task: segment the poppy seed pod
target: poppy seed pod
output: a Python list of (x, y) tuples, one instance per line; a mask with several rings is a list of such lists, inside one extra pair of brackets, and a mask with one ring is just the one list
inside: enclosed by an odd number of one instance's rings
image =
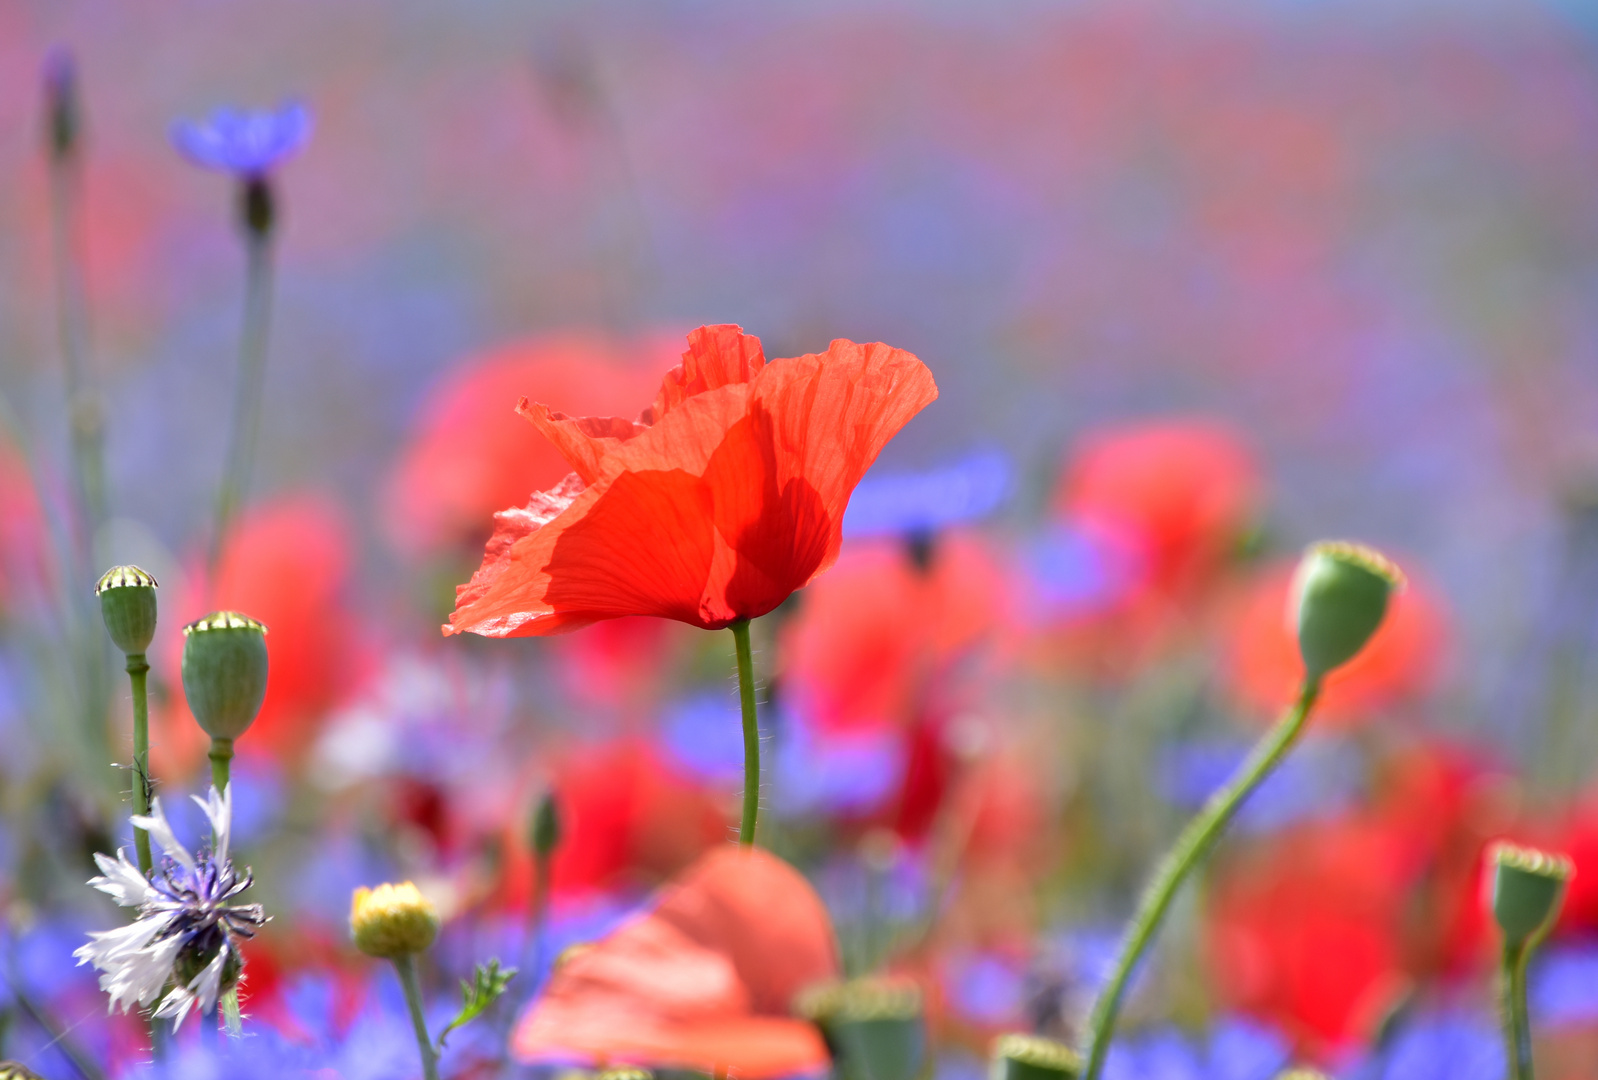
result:
[(1371, 548), (1347, 542), (1321, 542), (1308, 548), (1295, 573), (1291, 594), (1295, 602), (1298, 640), (1308, 679), (1317, 680), (1351, 660), (1363, 649), (1382, 622), (1392, 594), (1403, 587), (1404, 577), (1394, 564)]
[(350, 924), (354, 942), (358, 949), (369, 956), (391, 960), (423, 952), (434, 942), (440, 927), (440, 920), (434, 907), (410, 881), (397, 884), (384, 883), (373, 889), (359, 887), (353, 892)]
[(154, 636), (157, 623), (157, 581), (153, 576), (136, 566), (120, 565), (107, 570), (95, 587), (108, 633), (118, 649), (128, 655), (145, 654)]
[(804, 995), (798, 1005), (799, 1012), (819, 1024), (836, 1059), (837, 1075), (847, 1080), (910, 1080), (922, 1071), (926, 1041), (920, 989), (913, 983), (903, 979), (861, 978), (819, 989)]
[(559, 809), (553, 792), (546, 792), (541, 798), (534, 812), (530, 833), (532, 849), (539, 858), (548, 858), (560, 843), (562, 833)]
[(222, 610), (184, 626), (185, 645), (182, 660), (182, 680), (189, 708), (200, 725), (214, 740), (234, 740), (253, 723), (264, 699), (268, 672), (265, 624), (236, 612)]
[(1489, 851), (1489, 861), (1492, 871), (1489, 901), (1493, 915), (1510, 945), (1519, 946), (1543, 932), (1556, 918), (1562, 905), (1565, 888), (1575, 869), (1567, 857), (1500, 842)]
[(1076, 1052), (1064, 1044), (1042, 1037), (1016, 1033), (998, 1036), (993, 1045), (990, 1069), (990, 1080), (1076, 1080), (1083, 1064)]

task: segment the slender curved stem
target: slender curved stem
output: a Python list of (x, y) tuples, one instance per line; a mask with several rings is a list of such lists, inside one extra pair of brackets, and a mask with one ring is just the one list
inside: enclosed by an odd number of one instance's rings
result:
[[(149, 815), (151, 790), (149, 755), (147, 674), (149, 667), (144, 653), (127, 654), (126, 669), (131, 682), (133, 711), (133, 763), (131, 768), (132, 798), (135, 813), (142, 816)], [(147, 878), (150, 874), (153, 866), (149, 836), (145, 830), (135, 828), (134, 839), (139, 868)]]
[(1083, 1080), (1100, 1080), (1122, 999), (1132, 975), (1185, 879), (1213, 846), (1245, 800), (1273, 770), (1297, 740), (1319, 693), (1319, 681), (1306, 680), (1294, 705), (1255, 746), (1225, 785), (1213, 794), (1196, 817), (1185, 828), (1151, 880), (1128, 927), (1112, 977), (1095, 1004), (1090, 1017), (1090, 1038)]
[(407, 954), (393, 958), (393, 962), (402, 985), (419, 1050), (425, 1080), (438, 1080), (437, 1057), (427, 1029), (421, 994), (414, 956)]
[(231, 424), (230, 441), (222, 480), (218, 491), (215, 521), (208, 556), (209, 580), (214, 588), (217, 569), (231, 521), (247, 494), (258, 437), (272, 294), (271, 234), (247, 231), (245, 235), (247, 258), (245, 311), (241, 339), (239, 369)]
[(759, 737), (752, 655), (749, 631), (749, 619), (740, 619), (729, 626), (735, 638), (740, 689), (744, 746), (745, 782), (739, 840), (740, 845), (752, 846), (755, 840), (760, 790), (760, 760)]
[(1507, 1052), (1509, 1080), (1533, 1080), (1533, 1070), (1526, 982), (1526, 969), (1531, 950), (1528, 942), (1516, 944), (1506, 941), (1503, 947), (1499, 977), (1500, 1007)]

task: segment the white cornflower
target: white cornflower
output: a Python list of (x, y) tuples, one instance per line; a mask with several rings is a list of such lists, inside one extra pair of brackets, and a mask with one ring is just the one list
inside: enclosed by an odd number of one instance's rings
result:
[(128, 926), (89, 935), (91, 941), (74, 952), (80, 964), (91, 963), (102, 972), (99, 986), (110, 995), (110, 1008), (150, 1005), (167, 989), (153, 1015), (172, 1019), (175, 1030), (194, 1006), (210, 1012), (220, 995), (237, 984), (243, 962), (237, 946), (267, 920), (260, 906), (228, 903), (254, 881), (248, 870), (238, 874), (229, 858), (231, 787), (223, 794), (212, 787), (206, 799), (195, 798), (210, 821), (215, 845), (192, 854), (175, 838), (157, 797), (148, 816), (132, 816), (132, 825), (145, 830), (166, 854), (148, 880), (120, 848), (114, 860), (98, 852), (94, 857), (102, 873), (88, 883), (113, 897), (119, 905), (139, 908), (138, 918)]

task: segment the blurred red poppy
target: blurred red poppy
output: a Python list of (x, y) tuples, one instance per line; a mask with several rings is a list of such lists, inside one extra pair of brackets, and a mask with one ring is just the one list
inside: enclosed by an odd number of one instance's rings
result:
[(597, 1065), (625, 1062), (760, 1079), (825, 1069), (830, 1060), (816, 1027), (789, 1015), (793, 996), (808, 985), (838, 977), (839, 963), (827, 912), (808, 882), (788, 864), (761, 849), (722, 846), (706, 854), (664, 889), (653, 909), (558, 966), (544, 992), (520, 1019), (510, 1042), (513, 1055), (523, 1062), (579, 1059)]
[(999, 628), (1009, 587), (995, 558), (977, 537), (956, 533), (939, 538), (930, 567), (918, 570), (898, 543), (870, 543), (848, 548), (830, 572), (806, 590), (799, 612), (783, 629), (784, 687), (818, 733), (839, 733), (907, 725), (917, 717), (929, 681)]
[[(348, 521), (337, 504), (327, 497), (299, 494), (253, 505), (238, 519), (223, 550), (214, 587), (208, 588), (198, 571), (173, 597), (170, 616), (163, 611), (158, 652), (165, 676), (175, 685), (182, 651), (181, 626), (211, 610), (234, 609), (260, 620), (268, 626), (269, 673), (266, 694), (260, 714), (243, 739), (244, 752), (264, 750), (287, 762), (299, 761), (315, 741), (316, 724), (359, 680), (364, 659), (354, 621), (343, 599), (352, 552)], [(171, 755), (166, 762), (181, 771), (203, 740), (180, 695), (173, 695), (173, 713), (154, 749)]]
[(1056, 494), (1056, 511), (1127, 550), (1147, 587), (1162, 593), (1178, 591), (1201, 581), (1233, 549), (1255, 515), (1262, 490), (1260, 470), (1241, 436), (1221, 422), (1201, 419), (1166, 419), (1110, 426), (1089, 432), (1080, 440)]
[(613, 418), (574, 418), (523, 401), (519, 410), (554, 443), (575, 471), (554, 489), (535, 495), (524, 509), (501, 512), (481, 566), (469, 584), (461, 587), (446, 633), (470, 632), (499, 637), (556, 633), (624, 615), (653, 615), (712, 629), (766, 613), (836, 559), (848, 496), (890, 437), (937, 395), (930, 371), (909, 353), (882, 345), (834, 341), (826, 352), (766, 363), (759, 340), (734, 325), (702, 327), (692, 333), (681, 365), (667, 373), (653, 406), (636, 421)]
[(601, 414), (623, 410), (648, 394), (661, 367), (672, 362), (676, 349), (664, 335), (626, 343), (589, 332), (540, 337), (506, 346), (451, 368), (440, 382), (419, 419), (412, 439), (390, 476), (384, 506), (385, 525), (393, 541), (407, 554), (427, 554), (468, 542), (481, 544), (493, 512), (523, 503), (530, 493), (552, 487), (570, 470), (556, 449), (517, 415), (513, 404), (523, 393), (558, 401), (579, 412)]
[[(1364, 650), (1350, 663), (1327, 676), (1316, 716), (1316, 723), (1357, 723), (1398, 703), (1420, 697), (1435, 686), (1446, 653), (1447, 629), (1441, 607), (1425, 584), (1410, 576), (1408, 587), (1394, 597), (1385, 620)], [(1289, 610), (1289, 598), (1293, 564), (1281, 563), (1263, 570), (1247, 588), (1235, 615), (1228, 666), (1232, 691), (1246, 707), (1262, 716), (1272, 717), (1292, 698), (1304, 673)]]
[(1292, 829), (1242, 859), (1232, 860), (1216, 885), (1210, 907), (1208, 934), (1213, 974), (1224, 995), (1237, 1007), (1269, 1020), (1294, 1036), (1302, 1052), (1322, 1058), (1368, 1037), (1407, 985), (1399, 932), (1402, 903), (1417, 869), (1405, 837), (1375, 822), (1353, 818)]

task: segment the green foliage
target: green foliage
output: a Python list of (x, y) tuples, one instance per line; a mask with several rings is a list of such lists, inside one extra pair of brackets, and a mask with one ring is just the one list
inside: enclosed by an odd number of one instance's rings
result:
[(463, 1003), (461, 1011), (439, 1034), (438, 1044), (441, 1051), (450, 1032), (471, 1022), (493, 1005), (503, 993), (511, 980), (517, 973), (517, 968), (501, 969), (499, 959), (493, 958), (486, 964), (478, 964), (471, 981), (461, 980)]

